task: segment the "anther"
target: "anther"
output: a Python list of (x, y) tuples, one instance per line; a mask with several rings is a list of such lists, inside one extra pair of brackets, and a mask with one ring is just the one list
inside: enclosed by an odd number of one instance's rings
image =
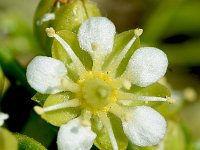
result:
[(46, 28), (45, 30), (46, 32), (48, 37), (54, 37), (55, 33), (55, 31), (51, 26), (50, 28)]
[(142, 32), (143, 34), (143, 29), (140, 29), (138, 28), (134, 30), (135, 36), (137, 37), (141, 36)]
[(39, 106), (34, 106), (33, 110), (34, 108), (34, 110), (38, 115), (42, 115), (44, 112), (43, 108)]
[(123, 82), (123, 87), (128, 90), (130, 90), (131, 86), (131, 82), (126, 80)]

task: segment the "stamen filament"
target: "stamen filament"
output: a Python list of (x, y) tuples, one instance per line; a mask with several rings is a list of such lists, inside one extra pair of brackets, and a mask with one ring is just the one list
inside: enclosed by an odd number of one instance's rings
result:
[(119, 66), (121, 62), (131, 47), (137, 38), (142, 34), (143, 30), (141, 29), (135, 29), (134, 32), (135, 35), (128, 43), (117, 57), (116, 59), (112, 60), (113, 61), (109, 64), (111, 65), (108, 65), (107, 70), (110, 72), (112, 72), (112, 76), (115, 75), (116, 71), (116, 70)]
[(132, 119), (133, 117), (131, 113), (130, 113), (128, 109), (125, 109), (121, 106), (117, 104), (113, 104), (110, 109), (110, 112), (114, 114), (114, 115), (118, 117), (122, 120), (126, 120), (127, 121)]
[(120, 92), (119, 91), (118, 99), (121, 100), (133, 100), (148, 101), (167, 101), (170, 99), (168, 97), (164, 98), (163, 97), (149, 96), (142, 96), (130, 93)]
[(54, 37), (63, 47), (70, 56), (70, 57), (75, 65), (77, 69), (79, 75), (82, 76), (84, 73), (85, 75), (86, 70), (83, 64), (82, 63), (73, 51), (66, 41), (62, 39), (59, 35), (56, 34), (53, 28), (47, 28), (46, 31), (48, 36), (50, 37)]
[(65, 78), (61, 80), (61, 84), (62, 88), (63, 88), (67, 91), (76, 92), (80, 91), (80, 86), (69, 79)]
[(82, 113), (82, 124), (85, 126), (91, 126), (91, 124), (90, 120), (92, 116), (91, 112), (87, 110), (83, 110)]
[(107, 118), (107, 114), (104, 112), (103, 112), (99, 114), (99, 116), (103, 124), (107, 130), (108, 132), (111, 143), (114, 150), (118, 150), (118, 147), (116, 139), (114, 135), (114, 134), (111, 123), (108, 117)]
[(44, 113), (57, 110), (65, 108), (73, 107), (77, 107), (80, 106), (80, 101), (77, 99), (73, 99), (66, 102), (62, 103), (61, 103), (47, 107), (43, 108), (39, 106), (35, 106), (34, 109), (36, 112), (37, 113), (40, 115)]
[(93, 62), (93, 64), (92, 71), (97, 72), (101, 72), (103, 63), (104, 62), (104, 58), (100, 55), (102, 54), (98, 54), (98, 51), (95, 51), (92, 56)]

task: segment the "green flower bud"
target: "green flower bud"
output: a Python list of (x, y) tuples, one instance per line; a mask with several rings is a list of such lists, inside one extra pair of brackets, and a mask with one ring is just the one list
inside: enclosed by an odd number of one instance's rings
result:
[(50, 54), (50, 49), (52, 44), (52, 40), (51, 39), (47, 37), (45, 30), (48, 27), (53, 27), (56, 31), (63, 30), (68, 30), (77, 33), (77, 31), (80, 25), (86, 20), (91, 17), (96, 16), (100, 16), (100, 12), (99, 10), (94, 3), (89, 0), (41, 0), (35, 13), (34, 21), (34, 25), (37, 38), (42, 48), (45, 49), (48, 54)]

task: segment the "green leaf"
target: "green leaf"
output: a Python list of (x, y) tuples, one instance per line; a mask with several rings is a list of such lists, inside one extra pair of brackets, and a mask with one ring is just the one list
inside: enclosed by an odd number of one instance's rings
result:
[[(77, 117), (80, 113), (80, 109), (77, 107), (73, 108), (65, 108), (48, 112), (42, 114), (42, 118), (46, 120), (48, 122), (56, 126), (62, 126), (60, 125), (65, 124), (69, 121)], [(55, 95), (50, 95), (46, 100), (44, 104), (43, 108), (51, 106), (58, 104), (63, 103), (69, 100), (70, 98), (70, 93), (68, 92), (62, 92), (64, 93), (53, 94)]]
[[(92, 60), (89, 54), (85, 51), (81, 49), (78, 42), (77, 36), (76, 34), (66, 30), (63, 30), (56, 33), (65, 40), (70, 46), (75, 53), (79, 58), (83, 64), (84, 64), (87, 69), (91, 69), (92, 67)], [(68, 55), (66, 51), (57, 40), (54, 40), (52, 47), (52, 57), (53, 57), (60, 60), (65, 64), (68, 69), (68, 74), (73, 80), (77, 79), (77, 76), (74, 64), (73, 64), (71, 59), (69, 55)], [(74, 63), (76, 63), (75, 61)]]
[[(94, 119), (92, 119), (92, 127), (93, 131), (97, 134), (97, 136), (94, 143), (99, 149), (104, 150), (111, 150), (113, 149), (110, 140), (108, 133), (108, 132), (105, 127), (104, 128), (100, 122), (99, 118), (96, 115)], [(128, 144), (128, 140), (125, 135), (122, 128), (121, 120), (115, 116), (111, 114), (109, 114), (109, 118), (111, 122), (113, 131), (116, 139), (117, 141), (118, 146), (119, 150), (126, 150)]]
[(0, 127), (0, 150), (18, 150), (18, 145), (17, 140), (13, 134), (9, 131), (6, 129)]
[(19, 150), (47, 150), (44, 146), (35, 140), (25, 135), (23, 135), (18, 133), (16, 134), (15, 135), (18, 141), (19, 145)]

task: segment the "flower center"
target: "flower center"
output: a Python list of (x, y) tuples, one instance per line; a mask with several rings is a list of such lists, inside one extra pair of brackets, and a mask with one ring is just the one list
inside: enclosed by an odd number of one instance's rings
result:
[(77, 96), (78, 98), (82, 100), (83, 107), (86, 107), (93, 112), (100, 111), (106, 111), (109, 109), (109, 105), (116, 100), (115, 91), (115, 90), (112, 85), (112, 79), (111, 79), (106, 75), (102, 73), (96, 74), (91, 73), (93, 72), (89, 72), (85, 77), (84, 79), (80, 80), (79, 80), (78, 84), (79, 84), (81, 88), (80, 92)]
[(94, 108), (102, 108), (109, 104), (111, 93), (112, 95), (112, 90), (108, 83), (99, 79), (92, 79), (85, 81), (84, 86), (83, 84), (82, 91), (83, 97), (86, 103), (90, 106)]

